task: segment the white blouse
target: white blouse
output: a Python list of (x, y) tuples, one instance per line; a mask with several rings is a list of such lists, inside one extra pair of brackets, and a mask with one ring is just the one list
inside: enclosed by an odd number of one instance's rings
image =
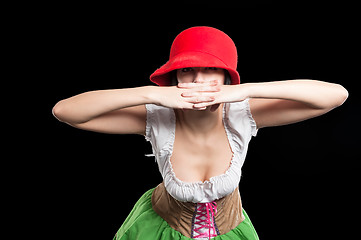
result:
[(247, 152), (249, 142), (252, 136), (256, 136), (258, 130), (250, 111), (248, 98), (242, 102), (230, 103), (225, 103), (223, 109), (223, 123), (232, 152), (234, 153), (228, 170), (223, 174), (217, 176), (211, 177), (209, 181), (189, 182), (184, 182), (177, 178), (173, 170), (170, 160), (173, 150), (173, 146), (175, 137), (176, 117), (173, 109), (151, 104), (146, 104), (147, 113), (146, 136), (146, 140), (151, 142), (153, 153), (158, 164), (159, 170), (163, 178), (164, 184), (166, 189), (171, 196), (180, 201), (186, 202), (201, 203), (210, 202), (228, 195), (234, 191), (239, 183), (241, 175), (241, 171)]

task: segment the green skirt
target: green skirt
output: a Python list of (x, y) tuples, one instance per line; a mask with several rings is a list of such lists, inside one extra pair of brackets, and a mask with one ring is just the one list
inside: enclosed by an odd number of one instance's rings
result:
[[(167, 222), (160, 217), (152, 208), (151, 198), (154, 188), (147, 191), (137, 202), (131, 212), (112, 240), (187, 240), (192, 239), (183, 235), (169, 226)], [(235, 240), (239, 239), (244, 240), (257, 240), (259, 239), (255, 230), (247, 214), (243, 208), (243, 213), (246, 219), (243, 221), (234, 229), (225, 234), (214, 237), (213, 240)]]

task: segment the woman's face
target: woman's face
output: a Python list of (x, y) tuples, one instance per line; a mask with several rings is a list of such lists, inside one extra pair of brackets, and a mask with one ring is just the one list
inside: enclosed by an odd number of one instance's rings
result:
[(217, 80), (219, 85), (223, 85), (224, 84), (225, 76), (225, 70), (221, 68), (209, 67), (190, 67), (192, 68), (187, 68), (177, 69), (177, 78), (179, 83), (188, 83), (202, 81), (210, 81)]

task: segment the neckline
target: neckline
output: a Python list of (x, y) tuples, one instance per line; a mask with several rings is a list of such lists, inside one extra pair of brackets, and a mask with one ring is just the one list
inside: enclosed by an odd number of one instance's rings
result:
[(179, 179), (174, 172), (172, 164), (170, 160), (172, 156), (175, 139), (176, 123), (176, 115), (174, 109), (171, 109), (171, 117), (172, 129), (171, 136), (168, 141), (170, 153), (167, 159), (173, 178), (178, 184), (183, 185), (203, 185), (211, 183), (213, 183), (216, 179), (224, 177), (228, 175), (228, 173), (234, 164), (233, 165), (236, 153), (235, 155), (235, 148), (234, 148), (232, 136), (229, 130), (228, 125), (226, 121), (226, 106), (230, 103), (225, 103), (223, 104), (222, 113), (222, 123), (227, 136), (228, 143), (231, 149), (232, 153), (230, 164), (227, 170), (223, 173), (222, 174), (210, 177), (209, 180), (200, 181), (194, 182), (186, 182)]

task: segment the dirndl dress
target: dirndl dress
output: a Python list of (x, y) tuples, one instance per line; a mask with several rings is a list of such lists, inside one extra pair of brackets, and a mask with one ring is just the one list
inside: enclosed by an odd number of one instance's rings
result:
[(245, 159), (249, 142), (252, 136), (256, 136), (258, 128), (251, 114), (248, 99), (241, 102), (233, 103), (224, 103), (223, 108), (223, 122), (226, 133), (233, 155), (228, 169), (224, 174), (212, 177), (209, 181), (193, 183), (186, 183), (177, 178), (173, 170), (170, 159), (172, 154), (175, 136), (176, 118), (174, 110), (151, 104), (147, 104), (146, 140), (151, 142), (153, 152), (163, 179), (163, 183), (148, 191), (140, 198), (127, 218), (116, 234), (113, 240), (178, 240), (195, 239), (234, 240), (238, 239), (251, 240), (258, 239), (257, 234), (246, 212), (242, 207), (238, 186), (241, 176), (241, 169)]
[[(154, 188), (149, 190), (139, 199), (130, 213), (112, 240), (181, 240), (198, 239), (188, 237), (171, 227), (166, 220), (165, 220), (152, 208), (152, 194), (156, 188)], [(237, 225), (236, 227), (225, 233), (211, 238), (211, 239), (216, 240), (255, 240), (259, 239), (257, 234), (245, 210), (242, 207), (242, 215), (244, 216), (244, 220)], [(209, 238), (201, 238), (205, 240)]]

